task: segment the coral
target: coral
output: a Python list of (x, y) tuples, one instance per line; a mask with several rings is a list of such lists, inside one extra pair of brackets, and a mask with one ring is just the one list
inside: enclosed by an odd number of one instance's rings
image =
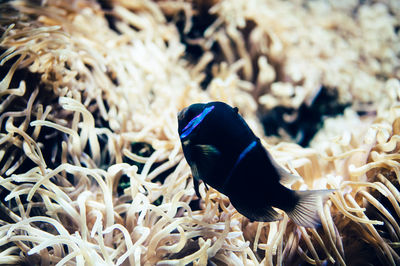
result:
[[(400, 8), (397, 1), (290, 1), (216, 1), (129, 1), (121, 0), (27, 1), (17, 0), (0, 5), (0, 263), (124, 265), (180, 265), (192, 263), (196, 265), (351, 264), (379, 263), (387, 265), (399, 265), (400, 175), (399, 158), (400, 122), (399, 21)], [(236, 211), (225, 196), (213, 189), (200, 185), (201, 200), (195, 195), (191, 173), (181, 151), (176, 118), (177, 112), (192, 103), (219, 100), (238, 107), (245, 119), (279, 163), (302, 178), (291, 185), (293, 189), (337, 189), (320, 209), (322, 225), (316, 229), (298, 227), (285, 215), (281, 221), (269, 223), (251, 222)], [(265, 137), (260, 117), (275, 108), (291, 108), (293, 113), (282, 118), (293, 122), (302, 106), (312, 107), (322, 88), (337, 94), (337, 104), (346, 107), (343, 115), (323, 119), (322, 127), (307, 147), (301, 147), (279, 126), (280, 137)]]

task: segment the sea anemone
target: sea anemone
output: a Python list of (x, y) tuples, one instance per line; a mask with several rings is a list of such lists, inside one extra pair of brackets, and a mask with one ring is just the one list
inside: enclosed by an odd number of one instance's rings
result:
[[(254, 0), (174, 1), (103, 1), (85, 0), (63, 1), (52, 0), (42, 1), (15, 0), (0, 5), (0, 264), (156, 265), (267, 265), (400, 264), (400, 144), (400, 7), (397, 1), (258, 1)], [(223, 101), (237, 108), (280, 165), (303, 178), (290, 185), (294, 189), (336, 189), (320, 208), (321, 226), (315, 229), (297, 226), (283, 213), (283, 220), (269, 223), (251, 222), (236, 211), (226, 196), (213, 189), (200, 185), (201, 199), (196, 196), (190, 169), (183, 156), (177, 131), (176, 113), (193, 102)], [(336, 112), (324, 112), (324, 98)], [(272, 113), (280, 119), (276, 125), (270, 125)], [(309, 113), (319, 116), (312, 122), (306, 122)], [(336, 97), (321, 98), (322, 92)]]

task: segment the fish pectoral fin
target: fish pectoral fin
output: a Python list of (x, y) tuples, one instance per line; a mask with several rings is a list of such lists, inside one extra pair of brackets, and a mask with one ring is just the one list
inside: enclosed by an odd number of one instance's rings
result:
[(196, 157), (196, 161), (197, 167), (200, 171), (200, 173), (204, 175), (216, 165), (219, 159), (221, 154), (220, 152), (215, 146), (211, 145), (201, 145), (199, 144), (194, 146), (194, 156)]
[(292, 210), (286, 212), (291, 219), (298, 225), (301, 226), (313, 228), (317, 227), (320, 223), (319, 210), (322, 210), (322, 205), (324, 201), (328, 196), (331, 193), (336, 190), (312, 190), (308, 191), (294, 191), (299, 199), (297, 203)]
[(245, 205), (238, 200), (234, 200), (234, 201), (231, 200), (232, 205), (235, 207), (238, 212), (246, 217), (250, 220), (252, 221), (269, 222), (280, 220), (282, 219), (282, 215), (277, 212), (270, 206), (265, 206), (261, 208), (258, 208), (247, 204)]
[(204, 159), (215, 159), (215, 158), (220, 156), (220, 151), (214, 146), (212, 145), (200, 144), (195, 145), (195, 146), (199, 154)]

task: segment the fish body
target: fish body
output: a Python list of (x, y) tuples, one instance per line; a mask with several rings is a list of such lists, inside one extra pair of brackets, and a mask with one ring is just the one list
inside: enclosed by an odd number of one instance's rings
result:
[(222, 102), (211, 102), (206, 104), (194, 104), (184, 109), (178, 113), (178, 131), (182, 145), (183, 152), (195, 179), (202, 181), (229, 197), (232, 204), (241, 214), (254, 221), (274, 221), (280, 219), (280, 215), (272, 207), (278, 208), (284, 211), (299, 225), (307, 227), (314, 227), (319, 224), (318, 207), (323, 197), (328, 194), (331, 190), (305, 191), (294, 191), (281, 184), (297, 178), (278, 165), (261, 143), (259, 138), (254, 134), (245, 121), (240, 115), (237, 108), (233, 108)]

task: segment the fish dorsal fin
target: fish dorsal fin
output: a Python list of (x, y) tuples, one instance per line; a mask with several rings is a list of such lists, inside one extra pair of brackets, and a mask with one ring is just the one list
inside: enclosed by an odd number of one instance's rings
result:
[(279, 182), (283, 185), (287, 185), (289, 186), (296, 182), (297, 181), (301, 179), (301, 177), (293, 174), (289, 172), (282, 167), (279, 166), (276, 168), (280, 177), (280, 178)]
[(297, 181), (301, 179), (301, 177), (293, 174), (289, 172), (277, 163), (268, 151), (267, 152), (268, 156), (270, 161), (276, 170), (279, 176), (279, 182), (283, 185), (291, 185)]

